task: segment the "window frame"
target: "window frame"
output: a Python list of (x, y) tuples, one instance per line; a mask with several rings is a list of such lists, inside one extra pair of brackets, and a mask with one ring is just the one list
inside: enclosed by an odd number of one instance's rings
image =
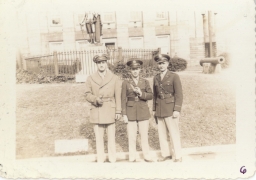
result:
[[(156, 46), (158, 46), (158, 39), (165, 38), (167, 39), (168, 43), (168, 45), (166, 46), (168, 49), (167, 55), (168, 53), (170, 56), (171, 49), (170, 51), (171, 46), (170, 41), (170, 35), (157, 35), (155, 36), (156, 40)], [(156, 48), (160, 48), (162, 51), (162, 47), (163, 47), (165, 46), (160, 46)]]
[(55, 51), (51, 51), (51, 47), (50, 49), (51, 45), (52, 44), (61, 44), (62, 48), (62, 50), (60, 51), (56, 51), (59, 52), (63, 52), (64, 50), (64, 42), (62, 41), (50, 41), (49, 44), (49, 52), (52, 53)]
[[(168, 20), (168, 11), (163, 11), (159, 12), (156, 12), (156, 14), (155, 18), (157, 21), (164, 20)], [(164, 13), (164, 17), (162, 18), (157, 17), (158, 13)]]
[[(101, 18), (103, 19), (101, 20), (103, 24), (117, 23), (116, 22), (116, 13), (114, 12), (103, 12)], [(110, 14), (114, 17), (112, 19), (114, 20), (111, 21), (105, 21), (105, 16), (106, 14)]]
[[(130, 15), (129, 22), (142, 22), (142, 11), (132, 11), (131, 10)], [(137, 19), (132, 19), (131, 16), (132, 14), (131, 13), (139, 13), (140, 17)]]

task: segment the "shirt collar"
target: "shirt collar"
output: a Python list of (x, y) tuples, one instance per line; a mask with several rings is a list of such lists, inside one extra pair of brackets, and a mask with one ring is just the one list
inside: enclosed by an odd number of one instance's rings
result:
[(133, 80), (139, 81), (139, 76), (136, 78), (132, 77)]
[(167, 72), (167, 68), (165, 71), (160, 73), (161, 75), (165, 75)]

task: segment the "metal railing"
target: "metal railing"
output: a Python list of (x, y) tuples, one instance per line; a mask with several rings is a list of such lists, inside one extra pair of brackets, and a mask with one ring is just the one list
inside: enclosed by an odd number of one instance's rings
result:
[(95, 72), (97, 68), (96, 64), (92, 60), (94, 56), (100, 54), (104, 53), (109, 55), (110, 59), (108, 63), (112, 64), (112, 65), (118, 62), (125, 63), (131, 58), (135, 57), (140, 58), (143, 62), (143, 67), (153, 66), (154, 64), (153, 58), (159, 51), (159, 49), (125, 49), (120, 48), (116, 49), (103, 49), (95, 50), (73, 51), (55, 52), (52, 54), (40, 56), (28, 57), (25, 58), (26, 66), (26, 70), (31, 71), (37, 73), (43, 73), (49, 75), (68, 75), (83, 74), (87, 75), (91, 74)]

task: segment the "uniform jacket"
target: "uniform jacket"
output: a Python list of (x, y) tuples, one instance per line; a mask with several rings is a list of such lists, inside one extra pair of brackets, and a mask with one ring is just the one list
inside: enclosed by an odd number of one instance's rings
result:
[[(130, 120), (145, 120), (149, 119), (151, 115), (150, 115), (148, 106), (147, 101), (152, 99), (152, 91), (149, 84), (148, 80), (141, 78), (139, 78), (137, 86), (135, 83), (132, 79), (126, 80), (123, 81), (122, 86), (122, 96), (121, 94), (122, 100), (122, 113), (123, 115), (127, 115), (129, 121)], [(135, 87), (139, 87), (140, 88), (142, 92), (142, 96), (138, 98), (141, 100), (139, 101), (128, 101), (128, 97), (136, 97), (136, 95), (133, 91), (131, 84)]]
[[(175, 111), (181, 111), (182, 101), (183, 103), (183, 98), (182, 87), (180, 79), (178, 75), (168, 70), (167, 71), (162, 81), (161, 80), (160, 74), (158, 74), (154, 77), (153, 86), (153, 111), (156, 111), (155, 116), (160, 117), (167, 117), (172, 116), (174, 110)], [(163, 99), (159, 98), (159, 94), (160, 96), (162, 95), (169, 98)]]
[[(118, 77), (108, 70), (106, 73), (104, 80), (103, 81), (98, 72), (97, 72), (87, 78), (85, 90), (85, 97), (87, 101), (91, 103), (90, 112), (90, 122), (92, 123), (103, 124), (107, 124), (114, 123), (115, 121), (115, 114), (117, 113), (121, 113), (121, 86), (122, 86), (121, 82)], [(104, 102), (102, 106), (98, 106), (96, 102), (96, 97), (103, 97)]]

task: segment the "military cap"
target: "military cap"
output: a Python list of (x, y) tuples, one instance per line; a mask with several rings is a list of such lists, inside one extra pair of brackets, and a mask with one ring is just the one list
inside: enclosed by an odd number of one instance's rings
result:
[(100, 55), (96, 55), (93, 57), (93, 61), (96, 63), (102, 61), (106, 61), (110, 59), (110, 57), (106, 54), (102, 54)]
[(143, 62), (137, 58), (132, 58), (126, 63), (128, 67), (129, 66), (130, 68), (134, 68), (141, 67), (141, 64), (142, 66)]
[(154, 59), (157, 63), (162, 62), (167, 62), (165, 61), (169, 62), (170, 60), (170, 56), (165, 54), (158, 54), (160, 55), (156, 55), (154, 58)]

